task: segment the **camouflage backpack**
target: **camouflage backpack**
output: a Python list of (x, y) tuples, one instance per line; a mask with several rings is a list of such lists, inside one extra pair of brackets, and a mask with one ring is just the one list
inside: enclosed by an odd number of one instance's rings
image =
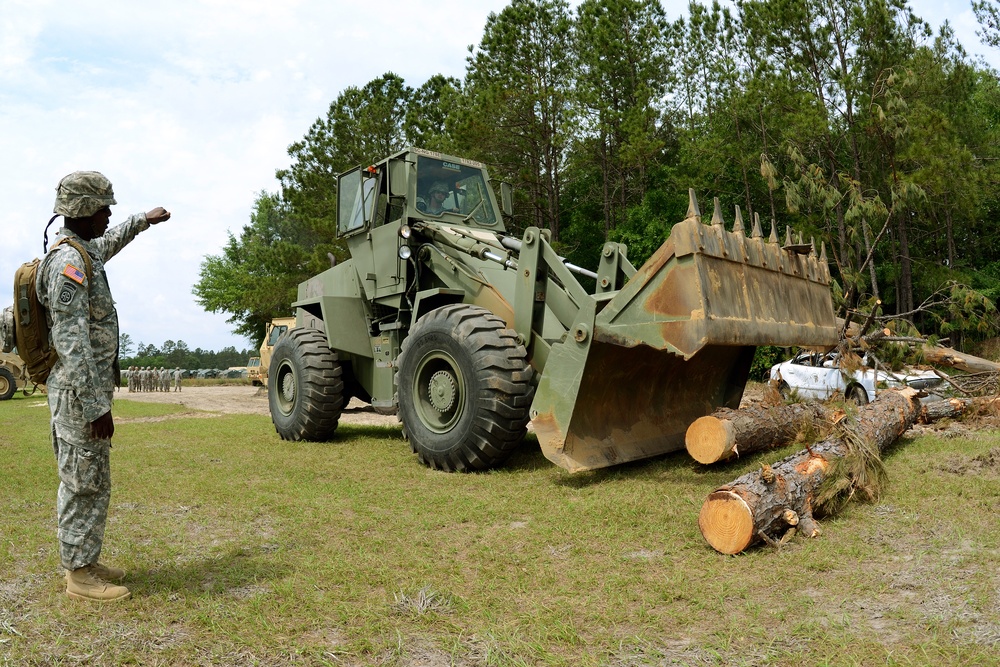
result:
[[(58, 357), (55, 349), (49, 345), (49, 328), (45, 309), (40, 302), (36, 290), (36, 279), (41, 260), (36, 258), (31, 261), (23, 264), (15, 272), (13, 319), (14, 341), (18, 354), (24, 362), (31, 381), (37, 384), (44, 384)], [(72, 246), (80, 253), (85, 263), (87, 281), (92, 279), (92, 262), (86, 250), (77, 242), (69, 238), (64, 238), (53, 245), (53, 249), (64, 242)]]

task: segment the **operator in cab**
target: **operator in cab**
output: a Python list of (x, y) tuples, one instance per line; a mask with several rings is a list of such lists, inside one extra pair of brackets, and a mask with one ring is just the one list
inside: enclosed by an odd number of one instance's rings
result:
[(443, 181), (437, 181), (433, 183), (428, 191), (426, 200), (418, 201), (417, 208), (422, 212), (431, 215), (439, 215), (445, 212), (457, 212), (452, 208), (447, 208), (443, 205), (449, 194), (449, 186)]

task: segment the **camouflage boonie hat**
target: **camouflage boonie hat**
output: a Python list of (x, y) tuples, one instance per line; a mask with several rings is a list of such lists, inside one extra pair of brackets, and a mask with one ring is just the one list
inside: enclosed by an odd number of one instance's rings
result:
[(53, 212), (68, 218), (86, 218), (96, 213), (103, 208), (117, 203), (115, 199), (111, 182), (101, 173), (94, 171), (78, 171), (65, 176), (59, 183)]

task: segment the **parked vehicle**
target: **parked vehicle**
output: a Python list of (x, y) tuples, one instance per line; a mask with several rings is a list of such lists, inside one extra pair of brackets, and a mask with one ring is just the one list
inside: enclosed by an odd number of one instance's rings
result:
[(273, 319), (267, 326), (265, 336), (259, 349), (258, 367), (255, 373), (251, 372), (250, 376), (252, 383), (256, 386), (267, 384), (271, 355), (278, 340), (291, 328), (296, 326), (294, 317), (282, 317)]
[(921, 390), (929, 390), (941, 385), (943, 380), (932, 371), (909, 370), (901, 373), (894, 373), (870, 367), (868, 358), (863, 359), (864, 367), (851, 371), (842, 370), (838, 352), (824, 353), (803, 352), (792, 359), (775, 365), (771, 368), (770, 379), (785, 397), (793, 392), (802, 398), (825, 400), (839, 395), (860, 405), (874, 401), (879, 389), (906, 386)]
[(247, 366), (247, 376), (250, 380), (253, 386), (261, 386), (263, 383), (261, 367), (261, 360), (259, 356), (255, 357), (250, 357)]
[(29, 388), (33, 384), (30, 380), (24, 363), (18, 355), (13, 353), (0, 352), (0, 401), (10, 399), (19, 388), (26, 396), (35, 390)]

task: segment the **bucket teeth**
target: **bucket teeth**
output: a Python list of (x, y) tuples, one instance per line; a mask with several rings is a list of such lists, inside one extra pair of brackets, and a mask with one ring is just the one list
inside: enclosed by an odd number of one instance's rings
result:
[(815, 257), (817, 256), (816, 252), (815, 239), (814, 237), (811, 237), (810, 242), (811, 249), (810, 250), (810, 257), (816, 258)]
[(694, 189), (692, 187), (689, 191), (689, 207), (687, 213), (687, 218), (693, 218), (700, 222), (701, 220), (701, 215)]
[(797, 233), (797, 243), (798, 245), (802, 245), (804, 244), (803, 235), (801, 231)]
[(742, 235), (745, 233), (743, 219), (740, 207), (737, 205), (735, 208), (735, 218), (732, 232), (735, 234)]
[(829, 260), (827, 260), (825, 245), (825, 241), (821, 241), (821, 245), (820, 256), (819, 258), (821, 262), (825, 263)]
[(724, 222), (722, 217), (721, 210), (720, 201), (718, 197), (714, 197), (713, 202), (713, 214), (711, 222), (712, 225), (720, 226), (724, 226)]
[(792, 231), (790, 227), (786, 227), (786, 231), (785, 246), (791, 246), (792, 244)]
[(776, 221), (772, 216), (771, 225), (771, 229), (770, 233), (769, 242), (777, 244), (778, 242), (778, 237), (776, 229), (777, 225), (776, 226)]
[(762, 238), (763, 236), (760, 224), (760, 219), (759, 214), (755, 212), (754, 215), (754, 223), (753, 228), (751, 234), (751, 238)]

